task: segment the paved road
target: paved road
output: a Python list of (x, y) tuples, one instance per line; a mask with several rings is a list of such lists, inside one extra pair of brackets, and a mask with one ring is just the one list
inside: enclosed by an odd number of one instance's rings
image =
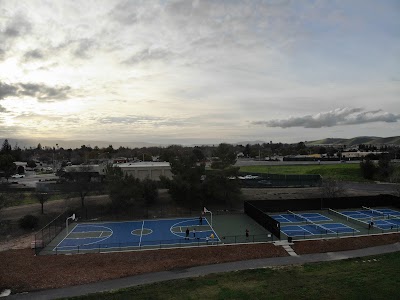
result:
[(13, 295), (6, 298), (7, 300), (16, 299), (44, 300), (71, 297), (112, 290), (170, 280), (202, 276), (214, 273), (218, 273), (276, 266), (281, 266), (326, 261), (332, 261), (395, 252), (400, 251), (400, 242), (394, 244), (368, 248), (348, 251), (322, 253), (274, 258), (259, 259), (235, 262), (194, 267), (183, 269), (144, 274), (135, 276), (84, 285), (58, 289), (48, 290), (37, 292)]

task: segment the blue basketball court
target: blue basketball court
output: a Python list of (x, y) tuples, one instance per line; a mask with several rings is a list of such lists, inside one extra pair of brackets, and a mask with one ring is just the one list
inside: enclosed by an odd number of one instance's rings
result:
[[(161, 246), (168, 246), (172, 247), (175, 245), (183, 246), (192, 244), (220, 242), (220, 240), (206, 218), (203, 218), (201, 225), (199, 218), (181, 218), (177, 219), (149, 220), (139, 221), (117, 222), (93, 223), (87, 223), (77, 224), (68, 234), (52, 251), (59, 251), (94, 250), (99, 251), (111, 249), (116, 249), (149, 248)], [(186, 229), (189, 229), (189, 236), (186, 238)], [(213, 233), (214, 238), (210, 239)]]

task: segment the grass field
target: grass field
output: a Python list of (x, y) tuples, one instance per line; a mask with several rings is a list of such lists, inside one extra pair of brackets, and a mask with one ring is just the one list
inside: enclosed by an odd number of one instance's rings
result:
[(316, 174), (320, 175), (323, 177), (327, 177), (332, 178), (338, 180), (355, 181), (360, 182), (364, 182), (369, 181), (362, 177), (359, 164), (337, 164), (333, 165), (303, 165), (281, 166), (244, 166), (239, 168), (241, 172), (259, 173), (284, 174), (299, 174), (297, 175)]
[(96, 294), (73, 298), (83, 300), (98, 299), (102, 300), (111, 299), (239, 299), (369, 299), (396, 299), (400, 293), (400, 252), (372, 257), (362, 258), (332, 262), (315, 263), (298, 266), (275, 268), (269, 268), (209, 275), (204, 277), (180, 280), (176, 280), (120, 290), (108, 293)]

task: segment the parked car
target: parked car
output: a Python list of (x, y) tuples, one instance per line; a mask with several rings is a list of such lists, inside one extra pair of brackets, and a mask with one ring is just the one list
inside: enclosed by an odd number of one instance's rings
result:
[(22, 174), (15, 174), (10, 177), (15, 178), (23, 178), (26, 176)]

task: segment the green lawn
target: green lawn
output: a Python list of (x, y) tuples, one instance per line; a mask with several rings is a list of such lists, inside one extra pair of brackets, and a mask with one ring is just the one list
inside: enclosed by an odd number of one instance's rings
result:
[(241, 172), (257, 173), (286, 174), (296, 174), (300, 175), (311, 174), (317, 174), (323, 177), (328, 177), (339, 180), (363, 182), (368, 181), (363, 178), (360, 169), (359, 164), (336, 164), (334, 165), (302, 165), (280, 166), (244, 166), (239, 168)]
[(331, 262), (318, 263), (278, 268), (269, 268), (219, 274), (214, 274), (198, 278), (175, 280), (120, 290), (108, 293), (96, 294), (73, 298), (82, 300), (91, 299), (182, 299), (255, 299), (396, 299), (400, 294), (400, 252), (378, 256)]

